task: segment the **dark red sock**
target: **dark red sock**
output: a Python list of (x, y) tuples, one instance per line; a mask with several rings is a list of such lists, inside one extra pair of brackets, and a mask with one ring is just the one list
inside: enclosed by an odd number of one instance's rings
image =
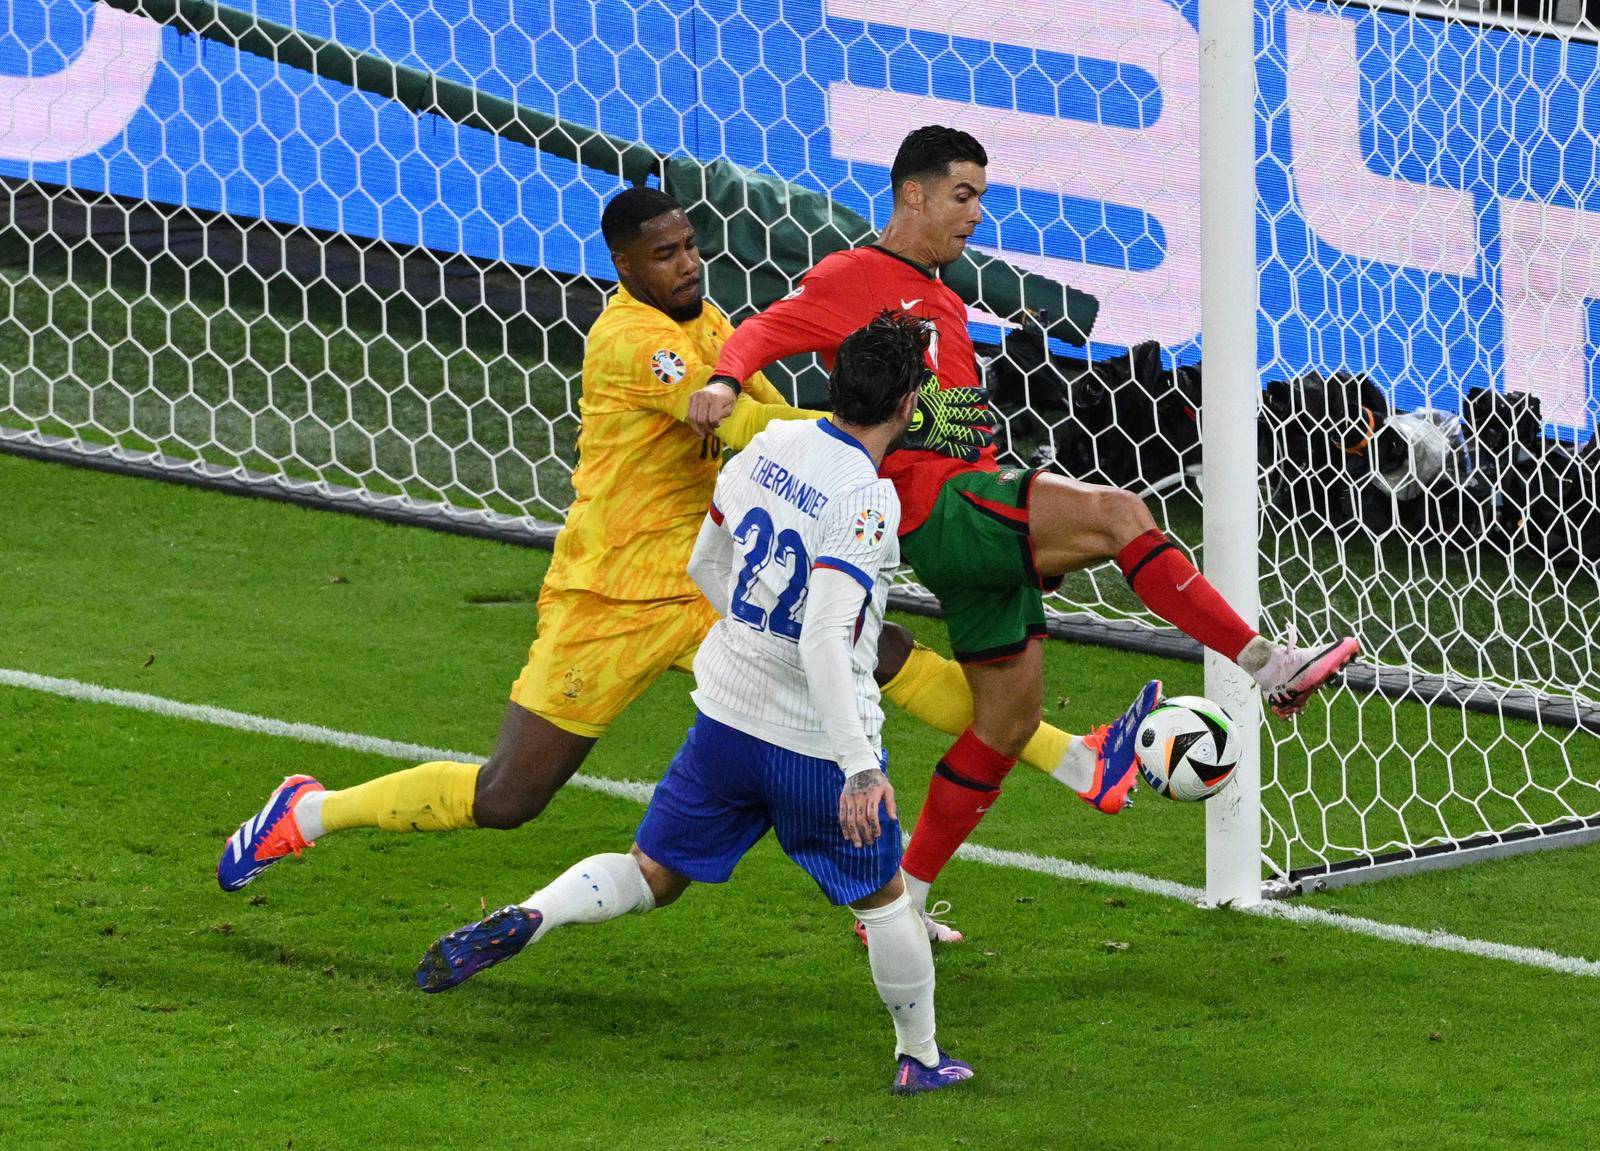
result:
[(1181, 550), (1161, 530), (1153, 529), (1135, 538), (1117, 554), (1117, 563), (1131, 587), (1143, 603), (1158, 615), (1207, 647), (1233, 660), (1257, 634), (1197, 570)]
[(928, 883), (932, 882), (999, 797), (1001, 784), (1018, 760), (1002, 755), (981, 741), (969, 727), (940, 761), (933, 776), (911, 840), (901, 865), (909, 875)]

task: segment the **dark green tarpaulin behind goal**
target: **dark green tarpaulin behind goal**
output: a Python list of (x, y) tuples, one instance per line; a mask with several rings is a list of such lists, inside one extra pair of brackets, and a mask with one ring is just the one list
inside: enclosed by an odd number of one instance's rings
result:
[[(710, 267), (708, 294), (729, 312), (762, 307), (788, 293), (797, 277), (828, 253), (868, 242), (876, 233), (868, 221), (824, 195), (777, 178), (753, 172), (726, 161), (701, 162), (676, 155), (663, 161), (662, 186), (685, 206)], [(999, 316), (1014, 317), (1026, 310), (1048, 313), (1054, 321), (1048, 334), (1073, 345), (1084, 345), (1095, 318), (1098, 303), (1093, 297), (1047, 278), (1018, 270), (1001, 259), (970, 251), (945, 270), (944, 280), (969, 304)]]
[[(706, 163), (682, 156), (660, 157), (655, 151), (455, 82), (206, 0), (105, 0), (106, 4), (396, 102), (418, 114), (435, 115), (640, 184), (658, 175), (664, 188), (686, 206), (707, 263), (708, 293), (729, 315), (738, 316), (785, 296), (801, 274), (826, 254), (870, 240), (875, 231), (865, 219), (818, 192), (720, 160)], [(1094, 297), (971, 250), (945, 271), (945, 281), (969, 304), (1001, 317), (1019, 317), (1025, 310), (1050, 316), (1049, 335), (1075, 346), (1085, 344), (1098, 308)]]

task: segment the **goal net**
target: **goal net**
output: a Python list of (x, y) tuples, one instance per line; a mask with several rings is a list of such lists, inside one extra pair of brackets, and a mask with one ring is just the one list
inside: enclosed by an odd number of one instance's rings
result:
[(1303, 636), (1355, 632), (1391, 695), (1345, 694), (1291, 726), (1268, 725), (1262, 766), (1265, 857), (1273, 870), (1303, 887), (1591, 838), (1600, 804), (1600, 747), (1595, 743), (1597, 566), (1600, 556), (1590, 318), (1600, 287), (1600, 187), (1591, 90), (1598, 80), (1594, 28), (1581, 22), (1581, 3), (1488, 1), (1481, 3), (1282, 3), (1262, 7), (1258, 45), (1260, 350), (1263, 380), (1261, 557), (1263, 617), (1279, 630), (1295, 625)]
[[(231, 8), (197, 0), (12, 0), (0, 45), (0, 446), (521, 537), (549, 538), (570, 501), (583, 337), (616, 277), (597, 229), (601, 205), (627, 182), (660, 180), (690, 208), (710, 256), (710, 295), (735, 317), (774, 299), (825, 251), (858, 241), (889, 214), (887, 162), (906, 129), (934, 121), (970, 129), (989, 147), (991, 188), (975, 261), (954, 271), (996, 399), (1006, 459), (1141, 490), (1161, 524), (1203, 557), (1199, 0), (598, 0), (594, 2), (260, 0)], [(1600, 810), (1594, 660), (1600, 527), (1589, 314), (1600, 287), (1594, 33), (1567, 0), (1375, 3), (1257, 0), (1255, 40), (1259, 410), (1232, 414), (1257, 430), (1259, 517), (1261, 626), (1271, 635), (1361, 635), (1369, 656), (1348, 683), (1294, 724), (1262, 729), (1262, 876), (1277, 885), (1327, 883), (1589, 836)], [(1053, 604), (1062, 633), (1192, 658), (1194, 645), (1159, 625), (1110, 565), (1074, 575)], [(1090, 344), (1072, 340), (1070, 287), (1100, 301)], [(795, 362), (780, 377), (797, 401), (818, 398), (816, 366)]]

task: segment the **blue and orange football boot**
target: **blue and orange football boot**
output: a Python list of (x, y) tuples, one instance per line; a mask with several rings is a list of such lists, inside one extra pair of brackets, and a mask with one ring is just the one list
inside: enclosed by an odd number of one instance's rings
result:
[(1102, 726), (1083, 737), (1086, 745), (1096, 753), (1095, 775), (1090, 788), (1077, 794), (1085, 801), (1105, 814), (1117, 814), (1127, 804), (1138, 779), (1135, 737), (1140, 723), (1160, 703), (1162, 684), (1158, 679), (1146, 683), (1128, 709), (1111, 724)]
[(305, 775), (291, 775), (283, 781), (256, 815), (244, 822), (226, 842), (217, 866), (217, 878), (220, 888), (229, 892), (240, 890), (276, 861), (291, 853), (297, 857), (312, 844), (301, 835), (292, 811), (299, 798), (310, 792), (325, 790), (315, 778)]
[(938, 1051), (938, 1063), (930, 1068), (912, 1056), (900, 1055), (891, 1091), (896, 1095), (910, 1095), (930, 1092), (954, 1085), (972, 1078), (974, 1073), (970, 1065), (948, 1056), (941, 1047)]
[(479, 972), (516, 956), (531, 942), (543, 920), (542, 913), (511, 905), (491, 913), (480, 921), (463, 927), (441, 937), (429, 946), (416, 971), (416, 984), (423, 992), (436, 993), (454, 988)]

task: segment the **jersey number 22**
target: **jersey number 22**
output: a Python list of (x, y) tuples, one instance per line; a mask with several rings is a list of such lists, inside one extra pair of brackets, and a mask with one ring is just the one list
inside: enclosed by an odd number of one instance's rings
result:
[[(763, 507), (750, 508), (732, 536), (745, 551), (745, 560), (730, 598), (730, 615), (758, 631), (763, 630), (798, 643), (802, 624), (797, 615), (806, 587), (810, 564), (801, 535), (792, 529), (776, 530), (771, 516)], [(789, 580), (770, 613), (747, 598), (761, 572), (773, 561), (789, 569)]]

